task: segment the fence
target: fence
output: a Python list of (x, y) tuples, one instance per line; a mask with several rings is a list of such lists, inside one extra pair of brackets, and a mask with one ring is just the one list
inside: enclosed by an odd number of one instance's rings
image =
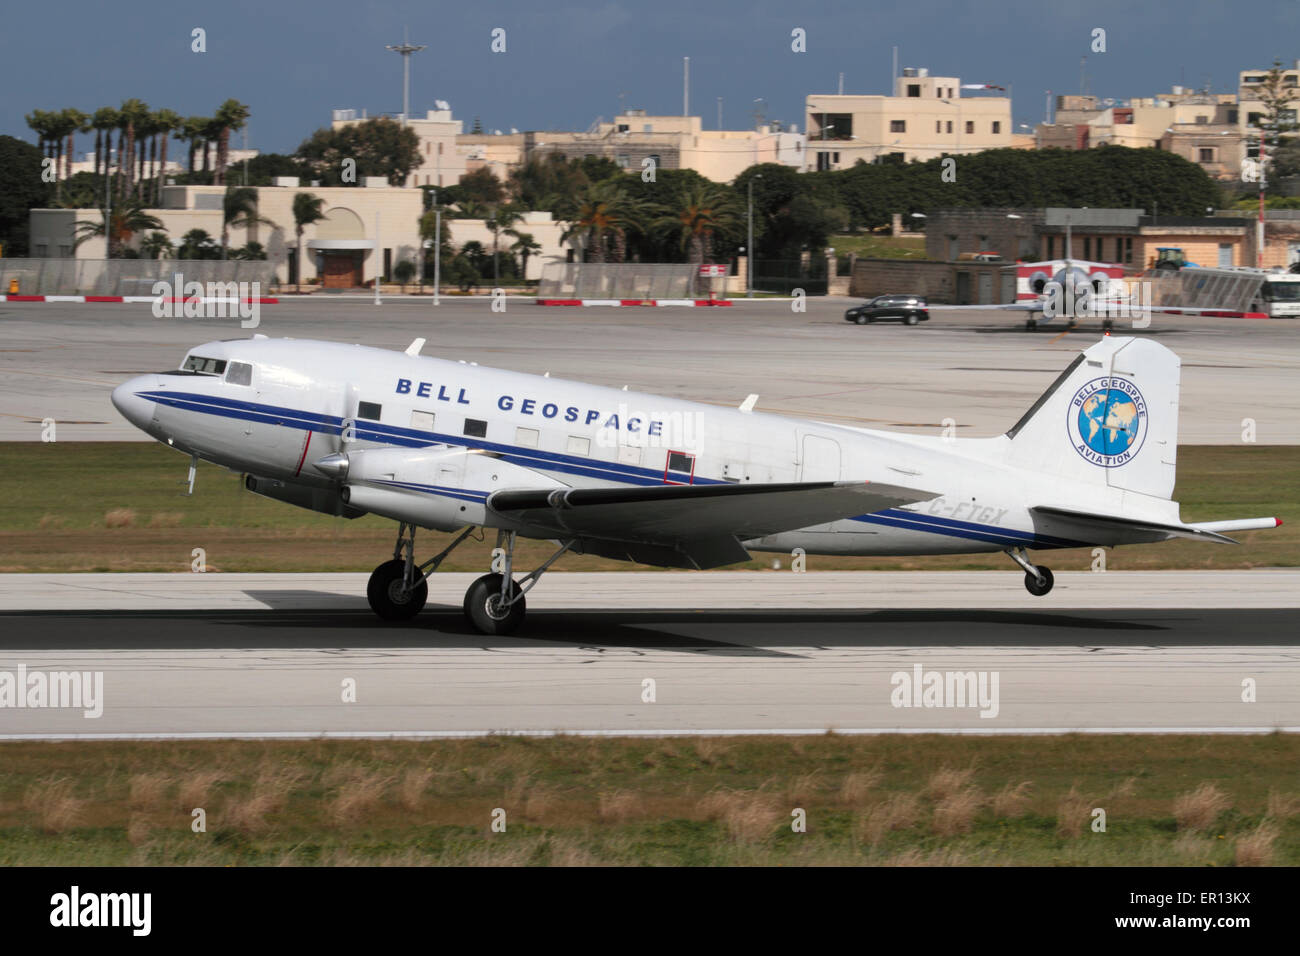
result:
[(808, 263), (797, 260), (756, 260), (753, 286), (755, 290), (790, 295), (796, 287), (802, 289), (805, 295), (826, 295), (828, 286), (826, 257), (818, 255), (810, 257)]
[(709, 280), (698, 279), (698, 265), (686, 263), (660, 264), (620, 263), (547, 263), (543, 267), (538, 293), (538, 298), (551, 299), (677, 299), (694, 298), (702, 290), (707, 294)]
[(269, 290), (274, 278), (273, 264), (264, 260), (200, 260), (92, 259), (57, 258), (35, 259), (0, 258), (0, 294), (7, 294), (12, 279), (17, 279), (19, 292), (24, 295), (81, 295), (152, 296), (154, 283), (160, 280), (175, 282), (176, 273), (182, 274), (184, 283), (198, 282), (206, 286), (210, 282), (258, 282), (263, 293)]
[(1152, 305), (1167, 307), (1215, 308), (1233, 311), (1248, 311), (1258, 298), (1261, 286), (1268, 274), (1251, 271), (1223, 270), (1196, 268), (1185, 268), (1177, 272), (1155, 273), (1152, 294)]

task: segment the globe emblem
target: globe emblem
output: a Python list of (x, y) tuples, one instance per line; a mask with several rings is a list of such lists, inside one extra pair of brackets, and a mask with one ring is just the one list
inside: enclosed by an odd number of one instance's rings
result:
[(1130, 448), (1138, 434), (1140, 423), (1139, 408), (1128, 395), (1118, 389), (1103, 389), (1092, 394), (1084, 400), (1078, 413), (1077, 426), (1079, 434), (1086, 445), (1099, 455), (1112, 456), (1122, 454)]

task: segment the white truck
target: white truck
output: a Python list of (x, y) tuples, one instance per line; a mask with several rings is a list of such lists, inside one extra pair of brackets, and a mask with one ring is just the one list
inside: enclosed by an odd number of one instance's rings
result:
[(1272, 318), (1300, 318), (1300, 273), (1269, 272), (1258, 293), (1259, 311), (1265, 312)]

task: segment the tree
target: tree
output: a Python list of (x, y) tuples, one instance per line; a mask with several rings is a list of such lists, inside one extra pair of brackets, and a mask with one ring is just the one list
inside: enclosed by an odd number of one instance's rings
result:
[(143, 258), (154, 259), (170, 258), (174, 252), (174, 246), (165, 233), (158, 231), (153, 231), (141, 241), (140, 250)]
[(52, 186), (42, 179), (42, 149), (15, 137), (0, 134), (0, 241), (5, 258), (29, 255), (28, 241), (30, 209), (48, 206), (51, 200)]
[(258, 193), (256, 189), (249, 187), (227, 187), (223, 200), (223, 222), (221, 239), (222, 259), (226, 258), (229, 246), (229, 230), (232, 226), (246, 229), (255, 224), (275, 225), (272, 221), (259, 215), (257, 211)]
[(168, 159), (168, 150), (169, 142), (173, 134), (183, 130), (185, 121), (179, 114), (172, 110), (163, 108), (155, 113), (153, 125), (157, 137), (159, 141), (159, 154), (158, 168), (155, 176), (154, 203), (161, 203), (161, 188), (166, 179), (166, 170)]
[(249, 107), (232, 98), (225, 101), (217, 110), (214, 118), (219, 128), (217, 147), (216, 179), (215, 184), (224, 184), (229, 151), (229, 139), (232, 131), (243, 129), (250, 114)]
[(95, 145), (95, 176), (99, 175), (102, 168), (105, 175), (109, 175), (110, 169), (111, 131), (117, 128), (119, 120), (118, 111), (111, 107), (103, 107), (96, 110), (91, 119), (91, 125), (96, 134)]
[(247, 162), (247, 185), (252, 187), (271, 186), (276, 177), (291, 177), (299, 180), (310, 174), (310, 170), (306, 169), (300, 161), (291, 155), (268, 153), (250, 158)]
[[(126, 255), (125, 245), (134, 234), (149, 230), (166, 231), (163, 223), (156, 217), (145, 212), (139, 201), (133, 197), (113, 206), (109, 217), (108, 258), (114, 258), (115, 248)], [(77, 221), (74, 225), (74, 248), (92, 238), (105, 235), (105, 220), (102, 214), (100, 219)]]
[(178, 137), (181, 141), (188, 143), (188, 173), (191, 177), (196, 171), (196, 152), (204, 142), (204, 135), (210, 119), (199, 116), (191, 116), (184, 119)]
[[(1258, 124), (1264, 148), (1260, 154), (1261, 173), (1271, 180), (1280, 179), (1282, 174), (1267, 175), (1269, 166), (1276, 164), (1279, 153), (1288, 145), (1287, 134), (1297, 130), (1297, 110), (1294, 104), (1298, 94), (1295, 86), (1284, 86), (1285, 73), (1281, 61), (1276, 59), (1258, 87), (1258, 95), (1264, 110)], [(1297, 159), (1288, 152), (1282, 157), (1287, 166), (1294, 165)]]
[(710, 183), (692, 185), (660, 207), (660, 214), (653, 227), (663, 230), (686, 251), (688, 262), (701, 263), (712, 257), (712, 248), (715, 235), (732, 235), (741, 222), (733, 195), (726, 188)]
[(491, 205), (501, 203), (505, 196), (505, 190), (500, 180), (485, 166), (465, 174), (459, 181), (459, 195), (462, 205), (467, 201), (477, 202), (486, 205)]
[(561, 242), (573, 242), (576, 249), (581, 246), (584, 261), (605, 262), (613, 242), (615, 255), (614, 261), (621, 261), (627, 232), (642, 230), (646, 212), (642, 204), (628, 196), (620, 180), (607, 180), (588, 186), (573, 219), (561, 236)]
[[(358, 185), (363, 176), (384, 176), (394, 187), (403, 185), (411, 172), (420, 162), (418, 137), (412, 129), (402, 126), (390, 119), (381, 117), (333, 129), (319, 129), (299, 146), (295, 156), (309, 167), (313, 176), (326, 185)], [(356, 182), (344, 182), (342, 178), (344, 159), (355, 161)]]
[(521, 211), (508, 204), (501, 204), (491, 208), (488, 215), (484, 220), (485, 225), (491, 232), (493, 236), (493, 268), (494, 284), (499, 285), (500, 276), (499, 259), (499, 238), (501, 231), (505, 230), (523, 218)]
[(455, 256), (451, 261), (448, 271), (450, 280), (464, 293), (468, 293), (471, 288), (477, 288), (482, 280), (481, 275), (463, 253)]
[(221, 255), (221, 250), (218, 244), (214, 241), (206, 230), (196, 228), (190, 230), (182, 237), (181, 244), (177, 252), (177, 259), (194, 260), (206, 260), (219, 259)]
[(404, 295), (406, 285), (414, 276), (416, 272), (416, 267), (414, 263), (408, 259), (401, 259), (393, 266), (393, 273), (400, 285), (401, 291)]
[(538, 253), (542, 250), (542, 246), (535, 240), (532, 234), (510, 229), (505, 232), (517, 240), (508, 249), (513, 254), (518, 254), (521, 258), (520, 278), (527, 281), (527, 266), (530, 255)]
[(131, 194), (134, 184), (134, 169), (136, 134), (137, 126), (145, 121), (149, 113), (148, 105), (137, 98), (130, 98), (123, 102), (119, 112), (119, 167), (122, 171), (119, 186), (119, 194), (124, 200)]
[[(437, 257), (443, 270), (447, 270), (454, 252), (451, 246), (451, 232), (446, 213), (441, 218), (441, 236), (434, 237), (438, 222), (438, 215), (432, 210), (422, 214), (419, 225), (419, 233), (422, 241), (435, 240), (432, 255)], [(425, 273), (426, 279), (430, 274), (429, 262), (431, 257), (430, 251), (424, 251)]]
[(301, 279), (300, 268), (304, 228), (327, 217), (323, 210), (324, 200), (310, 193), (295, 193), (292, 207), (295, 224), (296, 245), (295, 250), (295, 275), (297, 279), (297, 291), (301, 292)]

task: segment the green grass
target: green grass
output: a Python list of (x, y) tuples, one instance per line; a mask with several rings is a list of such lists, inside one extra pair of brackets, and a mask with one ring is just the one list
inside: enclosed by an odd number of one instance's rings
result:
[[(209, 571), (369, 571), (391, 551), (396, 525), (370, 515), (353, 521), (325, 516), (253, 495), (242, 488), (240, 477), (214, 465), (200, 464), (194, 497), (181, 496), (188, 459), (156, 443), (7, 443), (0, 446), (0, 458), (5, 464), (6, 493), (0, 500), (0, 572), (69, 571), (189, 571), (194, 547), (205, 549)], [(1300, 521), (1293, 520), (1300, 495), (1300, 446), (1183, 446), (1179, 451), (1179, 481), (1175, 492), (1187, 521), (1278, 515), (1288, 522), (1281, 528), (1240, 534), (1241, 547), (1181, 541), (1116, 549), (1107, 556), (1109, 569), (1191, 568), (1205, 569), (1300, 565)], [(1005, 556), (996, 553), (961, 556), (865, 558), (808, 557), (809, 570), (878, 569), (1009, 569)], [(478, 570), (487, 566), (494, 536), (464, 545), (443, 567), (447, 570)], [(565, 556), (558, 568), (572, 570), (620, 570), (636, 566), (584, 556)], [(1049, 563), (1056, 569), (1088, 570), (1093, 559), (1088, 549), (1053, 552)], [(521, 568), (550, 554), (549, 543), (522, 543), (518, 552)], [(420, 553), (439, 551), (449, 536), (421, 532)], [(761, 555), (741, 568), (768, 568), (775, 558), (788, 566), (788, 555)]]
[(844, 234), (832, 236), (828, 241), (828, 245), (834, 248), (837, 255), (846, 255), (854, 253), (861, 258), (922, 259), (926, 258), (924, 238), (881, 236), (866, 234)]
[[(0, 745), (0, 865), (546, 864), (685, 865), (785, 864), (1164, 865), (1300, 864), (1299, 737), (1293, 735), (984, 737), (918, 736), (827, 736), (790, 738), (491, 738), (426, 742), (388, 741), (77, 743), (22, 742)], [(206, 833), (190, 829), (196, 807), (205, 811)], [(506, 832), (491, 831), (492, 813), (505, 810)], [(806, 812), (806, 833), (790, 827), (796, 808)], [(1106, 832), (1091, 829), (1097, 808), (1106, 811)]]

